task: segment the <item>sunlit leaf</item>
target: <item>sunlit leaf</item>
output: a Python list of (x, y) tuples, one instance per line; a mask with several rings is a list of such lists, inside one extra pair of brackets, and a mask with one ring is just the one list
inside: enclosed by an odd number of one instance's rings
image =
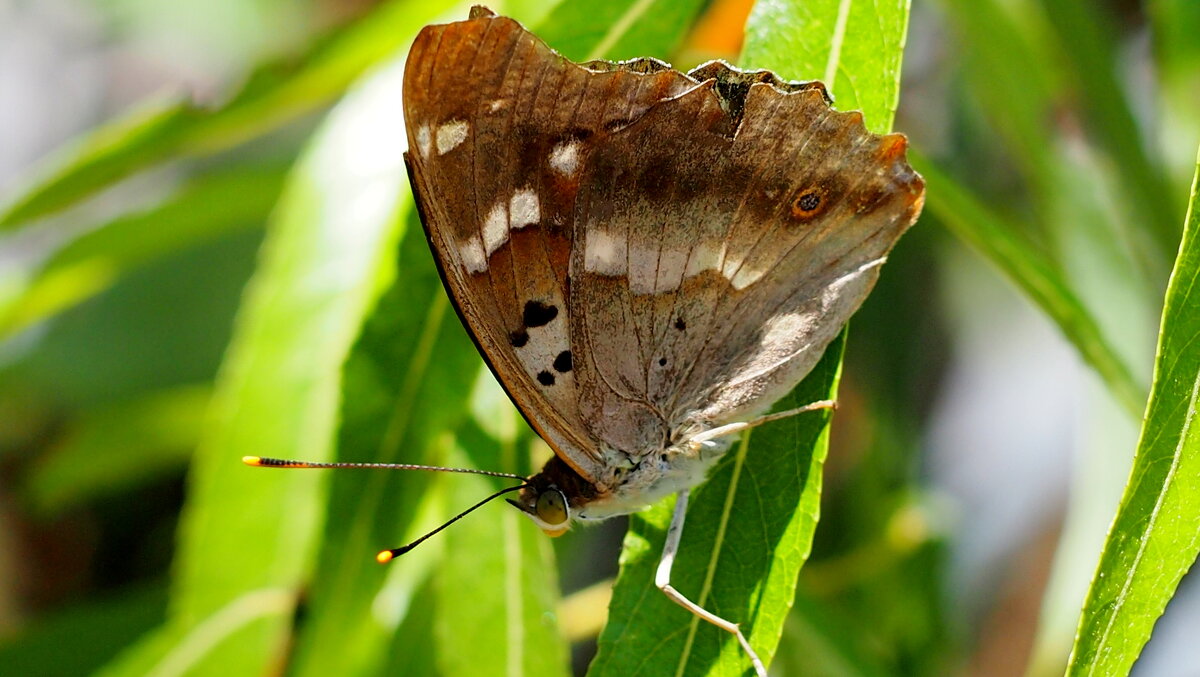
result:
[[(341, 460), (435, 464), (446, 464), (438, 455), (438, 437), (465, 417), (469, 393), (481, 361), (446, 299), (423, 234), (414, 222), (400, 247), (396, 279), (377, 304), (347, 362), (342, 396), (343, 406), (337, 449)], [(420, 577), (413, 562), (420, 550), (383, 567), (373, 559), (378, 551), (403, 544), (417, 535), (412, 530), (433, 477), (415, 472), (340, 472), (333, 475), (326, 528), (311, 596), (310, 621), (300, 631), (292, 670), (298, 675), (325, 675), (351, 666), (355, 671), (377, 669), (387, 658), (384, 651), (403, 616), (397, 612), (380, 613), (379, 601), (402, 593), (398, 591)]]
[(1183, 239), (1167, 291), (1160, 332), (1153, 387), (1132, 470), (1083, 609), (1067, 675), (1127, 675), (1179, 583), (1200, 553), (1200, 356), (1200, 156), (1198, 162)]
[[(445, 533), (445, 560), (434, 581), (438, 593), (435, 637), (442, 674), (484, 674), (565, 676), (567, 672), (567, 651), (553, 613), (559, 596), (551, 543), (528, 519), (499, 500), (482, 510), (487, 513), (459, 523)], [(473, 411), (479, 430), (464, 430), (457, 441), (471, 448), (470, 464), (510, 471), (519, 470), (518, 461), (529, 441), (529, 434), (519, 435), (517, 431), (525, 425), (489, 373), (484, 375)], [(501, 488), (520, 484), (511, 480), (491, 481), (472, 476), (446, 479), (451, 504), (464, 507)], [(449, 455), (451, 466), (466, 461), (465, 451)]]
[(537, 28), (536, 33), (552, 47), (569, 58), (579, 61), (597, 59), (624, 59), (649, 55), (670, 55), (682, 41), (688, 28), (704, 5), (701, 0), (617, 0), (601, 3), (566, 0), (558, 5)]
[(189, 497), (181, 527), (169, 625), (134, 649), (107, 674), (259, 674), (279, 660), (290, 628), (298, 587), (311, 571), (325, 494), (321, 473), (254, 469), (240, 464), (242, 455), (301, 457), (318, 460), (330, 457), (343, 360), (380, 286), (390, 276), (390, 251), (399, 230), (396, 212), (404, 203), (403, 132), (398, 125), (400, 68), (395, 64), (368, 81), (335, 110), (288, 181), (281, 206), (270, 227), (260, 263), (239, 316), (237, 330), (216, 389), (211, 418), (192, 469)]
[(833, 95), (837, 110), (863, 110), (867, 127), (877, 133), (890, 132), (899, 97), (901, 63), (907, 30), (909, 0), (884, 0), (873, 2), (855, 2), (851, 0), (823, 0), (808, 2), (785, 0), (760, 0), (755, 6), (746, 27), (746, 41), (740, 65), (747, 68), (772, 69), (787, 79), (822, 80)]

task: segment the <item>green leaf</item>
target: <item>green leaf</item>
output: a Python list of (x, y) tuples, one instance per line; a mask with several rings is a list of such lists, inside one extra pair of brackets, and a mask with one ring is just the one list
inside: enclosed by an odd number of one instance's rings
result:
[(237, 93), (219, 107), (209, 108), (184, 100), (161, 100), (143, 104), (139, 109), (95, 131), (57, 153), (43, 170), (41, 177), (0, 207), (0, 229), (8, 228), (64, 208), (129, 175), (166, 160), (182, 156), (211, 154), (260, 136), (333, 101), (368, 68), (390, 56), (403, 47), (420, 26), (437, 16), (451, 3), (441, 0), (426, 2), (392, 0), (356, 22), (316, 42), (309, 52), (260, 67)]
[(238, 318), (237, 329), (216, 387), (209, 426), (196, 454), (180, 534), (172, 591), (170, 622), (111, 667), (108, 674), (260, 674), (282, 658), (299, 588), (311, 570), (325, 493), (322, 473), (247, 468), (239, 462), (243, 455), (298, 457), (318, 460), (330, 457), (343, 360), (380, 285), (390, 276), (389, 254), (400, 229), (396, 214), (404, 203), (403, 130), (397, 126), (401, 70), (395, 63), (366, 82), (333, 112), (290, 178), (263, 247), (260, 263)]
[(0, 340), (72, 307), (109, 288), (117, 280), (136, 267), (203, 242), (215, 240), (234, 230), (261, 226), (278, 197), (284, 172), (274, 169), (239, 168), (196, 178), (165, 202), (141, 213), (123, 216), (87, 232), (63, 246), (31, 273), (29, 281), (0, 304)]
[[(396, 280), (384, 294), (366, 325), (346, 364), (338, 453), (341, 460), (445, 465), (438, 439), (466, 416), (469, 393), (481, 360), (450, 308), (419, 225), (413, 222), (400, 246)], [(420, 550), (382, 567), (374, 560), (375, 553), (415, 539), (419, 515), (433, 477), (415, 472), (343, 472), (333, 474), (326, 528), (311, 596), (309, 622), (301, 629), (292, 668), (296, 676), (376, 671), (403, 615), (400, 610), (378, 614), (377, 600), (402, 596), (414, 575), (414, 557), (428, 555)]]
[[(695, 603), (740, 625), (765, 663), (773, 655), (794, 596), (797, 575), (810, 550), (819, 513), (823, 466), (828, 446), (828, 413), (809, 413), (760, 428), (729, 452), (704, 484), (692, 492), (683, 539), (673, 568), (672, 585)], [(632, 516), (621, 556), (621, 566), (609, 612), (609, 621), (599, 639), (598, 654), (588, 673), (590, 677), (649, 675), (740, 675), (750, 667), (744, 652), (728, 633), (698, 619), (670, 601), (653, 584), (675, 500), (670, 497), (649, 510)], [(845, 333), (830, 346), (814, 370), (776, 409), (785, 409), (836, 396)]]
[(909, 0), (878, 0), (870, 2), (847, 0), (823, 0), (808, 2), (785, 0), (762, 0), (757, 2), (747, 23), (746, 41), (741, 60), (743, 67), (771, 69), (784, 78), (822, 80), (835, 98), (835, 107), (843, 111), (862, 110), (869, 129), (877, 133), (890, 132), (899, 97), (900, 73), (907, 28)]
[(569, 0), (559, 4), (539, 26), (537, 34), (552, 47), (569, 58), (579, 61), (599, 59), (624, 59), (654, 54), (671, 54), (680, 44), (705, 3), (701, 0), (614, 0), (600, 3)]
[[(761, 658), (768, 662), (774, 652), (794, 596), (797, 575), (810, 550), (818, 514), (822, 466), (827, 449), (827, 415), (809, 414), (761, 429), (729, 453), (705, 484), (694, 492), (671, 582), (679, 591), (715, 614), (740, 624)], [(759, 2), (747, 25), (746, 62), (754, 67), (770, 67), (786, 77), (821, 77), (826, 71), (838, 74), (833, 93), (861, 107), (873, 130), (888, 131), (895, 106), (908, 3), (904, 0), (869, 7), (846, 1), (813, 3)], [(674, 501), (669, 499), (633, 517), (624, 546), (608, 624), (600, 636), (598, 653), (588, 675), (742, 674), (750, 665), (734, 638), (672, 604), (654, 585), (654, 575)], [(778, 407), (787, 408), (835, 397), (844, 338), (830, 347), (816, 368)], [(859, 36), (848, 28), (866, 31), (871, 49), (857, 43)]]
[[(554, 613), (559, 594), (551, 543), (526, 517), (497, 500), (482, 510), (487, 513), (457, 523), (444, 534), (446, 558), (434, 581), (438, 595), (435, 635), (440, 671), (445, 675), (501, 674), (513, 677), (532, 675), (551, 677), (568, 674), (566, 645), (558, 631)], [(470, 463), (479, 467), (517, 471), (518, 449), (527, 448), (530, 436), (517, 434), (525, 425), (489, 372), (483, 372), (473, 408), (475, 431), (470, 424), (458, 437), (458, 443), (471, 450)], [(520, 483), (469, 476), (445, 478), (451, 505), (467, 507), (500, 488)], [(465, 450), (455, 452), (447, 459), (454, 465), (467, 461)]]
[(1180, 581), (1200, 552), (1200, 369), (1200, 155), (1198, 159), (1183, 239), (1165, 298), (1152, 392), (1130, 476), (1084, 605), (1067, 675), (1127, 675)]
[(961, 240), (991, 262), (1051, 318), (1084, 359), (1104, 381), (1117, 401), (1135, 417), (1139, 415), (1145, 395), (1128, 366), (1109, 342), (1094, 318), (1063, 279), (1055, 267), (1033, 247), (1017, 235), (1017, 229), (992, 212), (920, 154), (912, 150), (909, 160), (925, 178), (927, 187), (927, 209)]

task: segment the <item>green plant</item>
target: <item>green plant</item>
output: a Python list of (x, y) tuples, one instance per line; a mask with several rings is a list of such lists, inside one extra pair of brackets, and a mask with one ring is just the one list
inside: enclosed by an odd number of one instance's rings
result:
[[(485, 479), (378, 473), (263, 472), (238, 464), (243, 455), (449, 464), (526, 473), (547, 450), (527, 430), (480, 362), (444, 296), (413, 210), (401, 158), (400, 76), (405, 44), (422, 24), (466, 11), (449, 3), (392, 0), (312, 41), (293, 58), (268, 61), (218, 106), (160, 99), (91, 132), (49, 161), (0, 207), (5, 247), (44, 237), (54, 245), (6, 271), (0, 291), (0, 333), (8, 360), (0, 377), (0, 460), (12, 460), (20, 514), (40, 525), (80, 510), (106, 525), (156, 514), (157, 550), (121, 553), (149, 563), (109, 598), (91, 594), (0, 642), (0, 672), (19, 674), (565, 674), (568, 669), (557, 580), (581, 588), (574, 563), (595, 558), (584, 534), (551, 544), (507, 506), (476, 515), (387, 568), (372, 561), (374, 551), (408, 541), (493, 487)], [(1151, 393), (1133, 468), (1080, 621), (1068, 674), (1125, 674), (1200, 547), (1194, 418), (1199, 377), (1196, 188), (1167, 291), (1150, 387), (1150, 340), (1184, 220), (1182, 182), (1197, 144), (1200, 12), (1186, 0), (1146, 3), (1158, 116), (1147, 118), (1121, 78), (1119, 48), (1132, 42), (1108, 9), (1080, 0), (936, 0), (915, 9), (952, 36), (931, 59), (943, 74), (945, 123), (935, 131), (909, 112), (915, 164), (928, 178), (927, 215), (896, 252), (873, 299), (788, 402), (803, 403), (836, 393), (848, 355), (833, 443), (821, 415), (755, 430), (696, 494), (677, 571), (680, 587), (752, 624), (751, 640), (788, 675), (939, 675), (968, 658), (981, 641), (947, 605), (947, 536), (920, 472), (921, 440), (941, 351), (928, 271), (973, 255), (985, 260), (1058, 329), (1101, 384), (1092, 390), (1115, 419), (1090, 426), (1132, 431)], [(908, 1), (760, 0), (748, 17), (739, 65), (828, 81), (840, 109), (861, 109), (875, 132), (892, 128), (911, 8)], [(675, 608), (652, 587), (670, 500), (630, 520), (612, 602), (591, 674), (742, 674), (744, 659), (724, 635)], [(698, 19), (718, 11), (697, 0), (511, 2), (503, 7), (572, 59), (650, 55), (694, 61), (705, 47), (689, 41)], [(1060, 581), (1050, 584), (1029, 675), (1064, 670), (1080, 604)], [(177, 177), (116, 217), (93, 217), (99, 192), (165, 166)], [(1114, 506), (1100, 501), (1095, 513), (1072, 512), (1062, 543), (1072, 543), (1076, 524), (1107, 522)], [(182, 517), (155, 487), (171, 487), (187, 469)], [(99, 580), (103, 547), (79, 558)], [(839, 431), (857, 442), (837, 449)]]

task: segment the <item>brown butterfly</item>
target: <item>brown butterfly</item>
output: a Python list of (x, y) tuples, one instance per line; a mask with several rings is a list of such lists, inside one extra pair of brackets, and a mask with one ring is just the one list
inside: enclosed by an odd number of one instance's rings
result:
[[(407, 59), (403, 95), (410, 177), (420, 214), (450, 297), (493, 372), (527, 420), (555, 451), (555, 457), (520, 487), (514, 504), (550, 535), (563, 533), (574, 520), (589, 521), (634, 512), (672, 493), (680, 494), (656, 582), (667, 595), (690, 611), (736, 635), (760, 675), (766, 671), (736, 625), (704, 610), (670, 587), (670, 570), (686, 514), (687, 496), (743, 430), (781, 417), (832, 406), (831, 401), (766, 416), (762, 415), (807, 374), (873, 286), (888, 252), (921, 212), (924, 183), (906, 162), (904, 136), (870, 134), (858, 112), (836, 112), (820, 82), (787, 82), (766, 71), (743, 71), (715, 61), (684, 74), (655, 59), (577, 64), (565, 59), (516, 22), (476, 6), (468, 20), (423, 28)], [(322, 467), (355, 466), (250, 459), (253, 464)], [(415, 544), (381, 553), (384, 562)]]

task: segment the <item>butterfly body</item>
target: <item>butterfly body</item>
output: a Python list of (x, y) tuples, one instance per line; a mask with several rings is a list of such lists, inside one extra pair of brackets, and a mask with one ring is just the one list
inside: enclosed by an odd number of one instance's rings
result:
[(570, 518), (588, 522), (639, 511), (665, 497), (702, 482), (710, 470), (729, 448), (729, 440), (722, 439), (700, 444), (686, 443), (628, 453), (612, 451), (609, 456), (613, 460), (607, 473), (593, 480), (584, 479), (570, 466), (557, 457), (548, 462), (539, 474), (530, 479), (528, 488), (512, 503), (525, 512), (546, 531), (552, 533), (562, 531), (563, 523), (547, 523), (538, 516), (537, 499), (549, 491), (560, 491), (566, 499)]

